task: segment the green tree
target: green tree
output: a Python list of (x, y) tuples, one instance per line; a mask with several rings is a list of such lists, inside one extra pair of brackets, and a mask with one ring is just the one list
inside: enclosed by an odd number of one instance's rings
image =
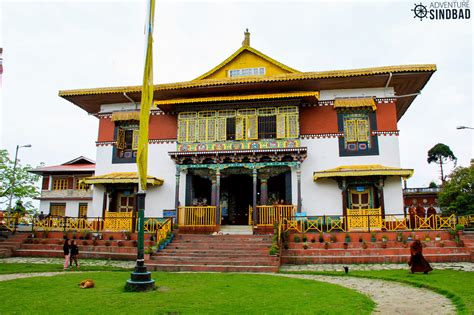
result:
[(438, 199), (439, 204), (445, 214), (452, 214), (463, 215), (474, 214), (474, 166), (469, 167), (458, 167), (452, 172), (443, 186), (439, 194)]
[(444, 185), (446, 178), (444, 174), (443, 165), (450, 161), (454, 162), (454, 166), (456, 166), (457, 160), (457, 159), (451, 150), (447, 145), (440, 143), (438, 143), (432, 148), (428, 151), (428, 155), (427, 162), (430, 163), (434, 162), (435, 163), (440, 165), (441, 180)]
[[(40, 176), (27, 172), (32, 169), (30, 165), (23, 166), (18, 162), (14, 171), (14, 162), (9, 157), (7, 150), (0, 149), (0, 208), (5, 210), (8, 206), (10, 196), (12, 193), (12, 208), (14, 208), (16, 201), (26, 198), (36, 198), (39, 194), (39, 190), (36, 185)], [(24, 205), (27, 210), (31, 210), (32, 206), (31, 202), (26, 202)]]

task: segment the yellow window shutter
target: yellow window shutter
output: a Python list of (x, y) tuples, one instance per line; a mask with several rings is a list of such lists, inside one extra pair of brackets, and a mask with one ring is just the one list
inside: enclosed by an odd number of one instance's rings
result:
[(366, 120), (357, 120), (357, 140), (361, 142), (365, 142), (368, 141), (369, 137), (369, 130), (368, 121)]
[(290, 138), (298, 138), (299, 136), (299, 116), (294, 114), (287, 116), (287, 137)]
[(206, 134), (207, 132), (206, 119), (199, 119), (197, 122), (197, 129), (198, 127), (197, 134), (197, 141), (201, 142), (205, 142), (206, 140)]
[(188, 142), (195, 142), (196, 140), (196, 121), (194, 120), (187, 120), (186, 123), (186, 134), (185, 134), (187, 143)]
[(138, 148), (138, 142), (139, 134), (139, 130), (133, 130), (132, 139), (132, 150), (137, 150)]
[(245, 117), (236, 117), (235, 122), (236, 127), (235, 136), (236, 140), (244, 140), (245, 122)]
[(217, 141), (225, 141), (226, 139), (226, 127), (227, 119), (225, 118), (218, 118), (217, 121), (216, 126), (217, 130), (216, 135), (217, 133)]
[(216, 141), (216, 119), (214, 118), (209, 118), (211, 119), (207, 119), (207, 134), (206, 141)]
[(186, 120), (183, 119), (179, 119), (178, 124), (178, 142), (183, 142), (187, 141), (187, 136), (186, 138), (187, 130), (187, 125)]
[(277, 138), (285, 138), (286, 136), (286, 116), (281, 114), (280, 114), (278, 115), (277, 116), (276, 126), (277, 128)]
[(116, 148), (120, 150), (124, 150), (125, 148), (125, 130), (121, 128), (118, 128), (117, 133), (117, 135)]
[(246, 138), (250, 140), (254, 140), (258, 139), (258, 119), (256, 115), (252, 115), (254, 116), (248, 116), (247, 119)]
[(357, 127), (356, 120), (346, 120), (345, 123), (345, 134), (346, 142), (356, 142), (357, 140)]

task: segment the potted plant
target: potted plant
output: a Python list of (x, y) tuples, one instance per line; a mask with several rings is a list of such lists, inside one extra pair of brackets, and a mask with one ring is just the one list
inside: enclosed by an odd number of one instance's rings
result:
[(300, 237), (298, 235), (294, 235), (293, 240), (293, 242), (297, 243), (300, 242)]
[(113, 241), (114, 239), (113, 235), (110, 235), (109, 238), (110, 241)]
[(398, 232), (396, 238), (398, 242), (401, 242), (403, 240), (403, 236), (402, 232)]
[(346, 242), (343, 243), (343, 248), (346, 249), (348, 249), (348, 243)]
[(315, 243), (316, 242), (316, 238), (314, 236), (311, 240), (311, 243)]
[(407, 240), (403, 240), (402, 242), (402, 246), (403, 248), (407, 248), (408, 247)]
[(149, 247), (145, 249), (144, 254), (144, 258), (145, 260), (149, 260), (151, 256), (151, 254), (153, 249), (150, 247)]
[(440, 241), (439, 244), (440, 247), (444, 247), (445, 246), (445, 242), (444, 241)]
[(319, 235), (319, 242), (322, 243), (324, 242), (324, 237), (322, 232), (320, 232)]
[(413, 233), (410, 233), (410, 234), (407, 239), (408, 241), (412, 241), (413, 239)]
[(125, 244), (121, 241), (118, 241), (117, 243), (118, 247), (123, 247), (124, 245)]
[(426, 242), (431, 241), (431, 238), (429, 234), (426, 234), (425, 239), (425, 241), (428, 241)]
[(137, 247), (138, 243), (136, 240), (133, 240), (132, 242), (132, 246), (135, 247)]
[(304, 250), (308, 249), (308, 244), (305, 242), (303, 245), (303, 249), (306, 249)]
[(435, 237), (436, 242), (437, 241), (440, 241), (441, 239), (440, 233), (437, 233)]
[(126, 231), (122, 234), (124, 234), (124, 240), (130, 240), (131, 236), (131, 232), (130, 231)]
[(362, 247), (363, 249), (367, 249), (368, 247), (367, 243), (364, 241), (362, 243)]
[(381, 241), (386, 243), (388, 239), (386, 235), (382, 235), (381, 240)]
[(327, 242), (324, 243), (324, 248), (327, 249), (329, 248), (329, 243)]
[(330, 239), (331, 242), (333, 243), (337, 242), (337, 239), (336, 234), (331, 234)]
[(386, 247), (387, 249), (387, 241), (383, 241), (383, 239), (381, 243), (381, 248), (385, 249)]
[(371, 242), (376, 242), (376, 234), (377, 233), (373, 232), (371, 234)]
[(269, 255), (273, 256), (277, 256), (279, 251), (278, 247), (276, 245), (272, 245), (272, 246), (269, 252)]
[(362, 243), (363, 241), (363, 239), (361, 235), (359, 238), (359, 243)]
[(89, 244), (87, 240), (83, 240), (82, 243), (83, 247), (84, 246), (90, 245)]
[(345, 242), (348, 243), (350, 242), (350, 235), (351, 234), (347, 233), (345, 235)]

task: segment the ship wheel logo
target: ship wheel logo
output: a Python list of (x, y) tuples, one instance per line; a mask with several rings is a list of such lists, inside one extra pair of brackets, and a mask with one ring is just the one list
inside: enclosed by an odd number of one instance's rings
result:
[(415, 7), (410, 11), (413, 11), (415, 15), (414, 18), (420, 18), (420, 21), (422, 21), (422, 19), (427, 17), (428, 10), (427, 10), (426, 6), (424, 6), (420, 1), (420, 4), (416, 4), (415, 2)]

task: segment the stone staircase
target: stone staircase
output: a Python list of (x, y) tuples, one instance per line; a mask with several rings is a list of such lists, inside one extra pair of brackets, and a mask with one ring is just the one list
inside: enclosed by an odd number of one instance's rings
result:
[(470, 249), (471, 253), (471, 262), (474, 262), (474, 231), (464, 231), (462, 235), (461, 234), (461, 239), (464, 243), (464, 246), (469, 249)]
[(0, 239), (0, 258), (9, 257), (13, 255), (16, 251), (16, 250), (20, 248), (23, 241), (27, 238), (28, 234), (22, 233), (16, 233), (14, 234), (9, 233), (5, 234), (2, 234), (2, 236)]
[(272, 243), (271, 235), (209, 235), (186, 234), (178, 234), (173, 240), (165, 249), (151, 257), (146, 263), (149, 270), (162, 271), (193, 271), (216, 272), (277, 272), (280, 264), (278, 257), (269, 255), (269, 250)]
[[(330, 243), (329, 241), (326, 249), (325, 244), (317, 241), (313, 242), (309, 241), (305, 243), (290, 241), (287, 249), (282, 250), (281, 261), (282, 264), (356, 264), (379, 263), (406, 263), (409, 259), (410, 255), (409, 242), (405, 245), (401, 242), (395, 241), (395, 233), (383, 233), (389, 235), (389, 240), (384, 244), (380, 241), (378, 236), (376, 242), (371, 242), (369, 233), (364, 237), (367, 248), (363, 248), (363, 243), (359, 242), (355, 239), (348, 243), (346, 249), (344, 246), (344, 235), (339, 236), (338, 241)], [(423, 250), (424, 257), (430, 262), (468, 262), (472, 261), (472, 254), (473, 248), (468, 246), (474, 246), (474, 234), (465, 239), (465, 247), (458, 247), (454, 240), (449, 240), (449, 236), (447, 232), (441, 232), (443, 241), (422, 241), (427, 245)]]

